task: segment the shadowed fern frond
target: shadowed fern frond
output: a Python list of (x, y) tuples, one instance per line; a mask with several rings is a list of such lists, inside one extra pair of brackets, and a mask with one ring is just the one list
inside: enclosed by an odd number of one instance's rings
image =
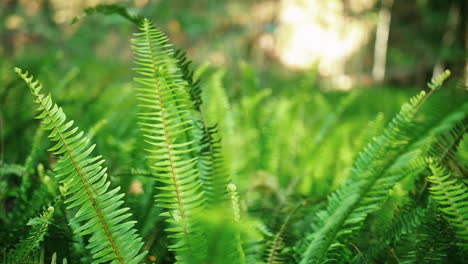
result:
[(453, 176), (448, 170), (433, 162), (430, 166), (432, 173), (428, 178), (432, 185), (430, 188), (431, 194), (440, 206), (439, 208), (445, 215), (448, 221), (455, 227), (455, 231), (461, 241), (458, 245), (468, 248), (468, 187), (458, 179)]
[(225, 167), (225, 161), (222, 154), (221, 140), (216, 124), (209, 123), (203, 107), (202, 92), (199, 79), (195, 79), (193, 71), (190, 66), (192, 62), (187, 58), (184, 52), (177, 50), (175, 53), (175, 58), (181, 71), (183, 79), (187, 82), (188, 88), (188, 92), (194, 105), (194, 109), (200, 113), (200, 120), (198, 120), (197, 125), (202, 130), (202, 136), (199, 145), (199, 169), (200, 177), (207, 202), (207, 206), (212, 207), (217, 204), (228, 201), (227, 185), (231, 182), (231, 178)]
[(38, 250), (40, 242), (43, 241), (45, 235), (47, 231), (52, 217), (54, 213), (54, 207), (50, 206), (47, 210), (42, 213), (39, 217), (31, 219), (27, 225), (31, 226), (30, 230), (28, 233), (27, 237), (20, 241), (14, 249), (9, 252), (5, 258), (4, 263), (22, 263), (31, 262), (33, 257), (38, 254), (35, 253)]
[(67, 121), (66, 115), (60, 107), (52, 101), (51, 95), (45, 95), (41, 93), (42, 85), (30, 75), (15, 67), (15, 72), (23, 79), (36, 98), (35, 102), (39, 105), (38, 110), (42, 112), (35, 118), (41, 119), (43, 128), (50, 131), (49, 138), (56, 144), (48, 150), (55, 155), (62, 155), (53, 171), (57, 172), (56, 176), (65, 187), (68, 206), (67, 209), (77, 208), (73, 220), (81, 225), (74, 231), (82, 236), (90, 234), (87, 247), (94, 257), (93, 264), (104, 263), (137, 263), (145, 256), (146, 252), (139, 253), (143, 243), (134, 227), (135, 221), (128, 220), (132, 214), (128, 212), (129, 208), (122, 208), (124, 194), (119, 193), (120, 187), (109, 190), (110, 182), (107, 178), (107, 168), (103, 167), (104, 160), (99, 156), (90, 156), (96, 145), (90, 145), (88, 138), (83, 136), (83, 131), (79, 132), (78, 127), (73, 127), (74, 121)]

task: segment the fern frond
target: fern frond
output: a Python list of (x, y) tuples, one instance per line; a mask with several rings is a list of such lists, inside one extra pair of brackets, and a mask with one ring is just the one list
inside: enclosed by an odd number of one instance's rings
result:
[(231, 183), (231, 179), (224, 165), (224, 161), (221, 148), (221, 141), (219, 138), (218, 131), (216, 126), (211, 127), (205, 122), (203, 126), (203, 136), (200, 143), (200, 154), (199, 152), (200, 160), (200, 179), (201, 179), (207, 200), (207, 205), (210, 206), (219, 205), (228, 200), (227, 186)]
[(154, 26), (155, 25), (146, 18), (142, 23), (140, 28), (141, 32), (136, 34), (132, 42), (135, 57), (136, 71), (138, 75), (134, 80), (143, 87), (137, 88), (141, 111), (139, 115), (141, 128), (149, 147), (148, 151), (150, 155), (151, 167), (154, 171), (156, 179), (164, 185), (158, 188), (159, 192), (156, 196), (156, 201), (159, 206), (169, 210), (164, 214), (171, 226), (166, 230), (171, 233), (168, 237), (175, 238), (175, 243), (169, 248), (177, 253), (177, 260), (182, 263), (191, 263), (199, 261), (207, 256), (200, 239), (201, 232), (194, 223), (193, 219), (204, 206), (204, 198), (197, 165), (197, 159), (193, 157), (196, 142), (190, 136), (194, 128), (194, 122), (191, 117), (193, 106), (186, 88), (187, 83), (182, 79), (173, 50), (166, 36)]
[(414, 241), (411, 241), (412, 247), (406, 247), (400, 255), (400, 263), (405, 264), (413, 264), (420, 263), (424, 264), (441, 263), (452, 263), (452, 261), (448, 261), (447, 256), (447, 252), (449, 248), (453, 247), (453, 237), (451, 227), (435, 209), (432, 203), (428, 206), (427, 213), (421, 226), (418, 228), (414, 237)]
[(461, 240), (459, 245), (468, 248), (468, 187), (459, 180), (453, 177), (453, 175), (446, 169), (434, 163), (429, 165), (433, 175), (428, 177), (429, 181), (433, 184), (430, 188), (431, 194), (440, 206), (439, 208), (445, 215), (447, 219), (455, 228), (456, 233)]
[(280, 227), (278, 231), (274, 235), (272, 240), (268, 241), (264, 258), (264, 263), (271, 264), (282, 264), (287, 263), (287, 257), (284, 256), (283, 251), (285, 247), (285, 242), (284, 242), (286, 230), (290, 222), (291, 218), (293, 214), (299, 206), (296, 206), (286, 217)]
[(212, 206), (228, 201), (227, 186), (232, 180), (226, 169), (224, 159), (222, 153), (221, 141), (217, 125), (209, 122), (203, 107), (202, 92), (199, 79), (194, 79), (194, 73), (191, 67), (192, 62), (187, 58), (185, 52), (177, 50), (174, 55), (182, 74), (182, 78), (187, 82), (188, 92), (194, 105), (194, 109), (199, 112), (201, 118), (197, 124), (202, 131), (202, 136), (199, 145), (199, 169), (200, 177), (207, 202), (207, 206)]
[(25, 239), (21, 240), (14, 249), (7, 254), (5, 263), (25, 263), (31, 261), (31, 257), (32, 257), (39, 247), (40, 242), (42, 242), (47, 231), (52, 217), (54, 213), (54, 207), (49, 206), (47, 210), (42, 213), (39, 217), (31, 219), (28, 223), (31, 227), (29, 232)]
[[(410, 202), (401, 209), (397, 211), (393, 218), (392, 222), (387, 226), (383, 228), (383, 231), (375, 245), (368, 250), (367, 249), (369, 259), (376, 259), (380, 258), (381, 260), (387, 257), (384, 253), (387, 252), (385, 249), (398, 243), (402, 238), (414, 233), (415, 233), (417, 228), (423, 224), (426, 220), (429, 209), (419, 206), (414, 202)], [(380, 263), (379, 261), (376, 262)]]
[(191, 99), (194, 103), (194, 108), (197, 110), (201, 109), (201, 106), (203, 102), (201, 94), (202, 90), (200, 86), (200, 80), (194, 78), (194, 72), (191, 68), (192, 61), (188, 59), (185, 52), (181, 50), (175, 50), (174, 57), (182, 74), (182, 78), (187, 82), (187, 86)]
[(53, 198), (53, 194), (48, 190), (48, 186), (42, 181), (41, 177), (39, 177), (41, 181), (37, 181), (31, 173), (30, 175), (25, 167), (18, 165), (1, 164), (0, 167), (0, 179), (3, 180), (3, 176), (9, 176), (10, 180), (14, 178), (20, 181), (20, 185), (16, 187), (7, 185), (0, 192), (6, 191), (6, 194), (10, 193), (12, 198), (11, 203), (11, 208), (7, 207), (5, 214), (0, 214), (0, 221), (4, 222), (4, 229), (0, 231), (0, 247), (10, 245), (14, 240), (15, 242), (18, 236), (22, 236), (26, 231), (27, 223), (29, 219), (40, 212), (44, 206), (52, 202)]
[[(432, 157), (438, 157), (438, 164), (445, 164), (447, 168), (451, 170), (454, 175), (460, 178), (466, 177), (468, 175), (468, 171), (466, 167), (462, 164), (460, 162), (456, 155), (458, 147), (461, 141), (466, 133), (466, 124), (468, 124), (468, 120), (467, 119), (461, 120), (451, 129), (445, 132), (434, 138), (433, 142), (431, 142), (430, 147), (428, 151), (428, 155)], [(465, 106), (465, 116), (468, 115), (468, 102)]]
[(381, 136), (377, 137), (362, 151), (354, 164), (350, 177), (340, 188), (329, 197), (327, 209), (317, 215), (317, 220), (313, 227), (314, 233), (304, 252), (300, 264), (315, 263), (321, 263), (327, 260), (333, 260), (334, 256), (333, 251), (343, 249), (343, 242), (340, 242), (361, 226), (368, 214), (377, 210), (388, 195), (388, 191), (402, 178), (388, 173), (398, 160), (420, 136), (414, 134), (414, 119), (428, 95), (423, 91), (411, 99), (409, 103), (403, 105), (401, 110), (385, 129)]
[[(386, 173), (389, 168), (397, 158), (402, 151), (406, 149), (410, 139), (405, 133), (410, 126), (416, 112), (416, 109), (425, 97), (425, 92), (422, 92), (412, 99), (409, 104), (403, 106), (401, 111), (391, 122), (380, 137), (375, 138), (373, 142), (361, 153), (354, 165), (350, 179), (329, 197), (329, 203), (327, 209), (318, 214), (319, 219), (316, 231), (304, 254), (301, 264), (312, 263), (321, 263), (338, 235), (339, 230), (350, 230), (346, 226), (361, 223), (368, 213), (376, 209), (376, 203), (370, 200), (365, 204), (361, 204), (363, 200), (376, 184), (380, 176)], [(376, 191), (383, 191), (388, 190), (387, 188), (376, 188)]]
[(139, 253), (143, 243), (134, 227), (135, 221), (127, 220), (131, 215), (128, 208), (122, 208), (122, 200), (123, 194), (119, 194), (120, 187), (109, 190), (110, 183), (107, 178), (106, 169), (102, 167), (104, 160), (99, 156), (92, 157), (91, 154), (96, 145), (89, 145), (89, 139), (83, 136), (84, 132), (79, 132), (78, 127), (73, 127), (74, 121), (68, 121), (61, 107), (54, 103), (50, 95), (41, 94), (42, 85), (25, 71), (15, 68), (16, 73), (24, 80), (34, 96), (41, 112), (36, 118), (41, 119), (45, 130), (50, 130), (49, 138), (56, 144), (48, 150), (55, 155), (63, 155), (54, 169), (57, 173), (56, 177), (65, 185), (68, 209), (76, 208), (78, 209), (73, 219), (76, 222), (81, 223), (75, 232), (81, 235), (91, 234), (87, 248), (92, 252), (95, 263), (137, 263), (145, 256), (146, 252)]

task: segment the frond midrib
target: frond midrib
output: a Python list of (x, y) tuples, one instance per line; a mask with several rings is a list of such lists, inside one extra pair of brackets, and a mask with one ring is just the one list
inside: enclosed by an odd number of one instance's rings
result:
[(189, 232), (186, 221), (186, 214), (183, 201), (182, 201), (180, 188), (174, 163), (172, 150), (170, 145), (170, 141), (167, 129), (167, 125), (164, 108), (164, 104), (163, 99), (161, 93), (161, 88), (159, 80), (156, 75), (157, 71), (157, 68), (155, 64), (154, 50), (151, 44), (151, 40), (149, 34), (149, 30), (145, 30), (146, 39), (148, 43), (149, 51), (151, 58), (151, 64), (153, 68), (154, 76), (156, 81), (156, 85), (158, 96), (158, 100), (159, 106), (161, 110), (161, 122), (163, 126), (164, 135), (166, 143), (166, 147), (168, 152), (168, 158), (171, 169), (171, 173), (173, 178), (174, 185), (176, 193), (176, 196), (179, 207), (180, 213), (183, 220), (183, 230), (187, 237), (189, 236)]
[(44, 111), (46, 112), (51, 121), (54, 125), (54, 129), (56, 129), (62, 143), (66, 149), (67, 153), (69, 156), (74, 168), (77, 172), (89, 198), (102, 226), (109, 241), (120, 263), (124, 264), (123, 258), (121, 256), (107, 225), (103, 217), (101, 212), (98, 207), (95, 199), (93, 195), (90, 190), (90, 187), (84, 177), (84, 174), (80, 167), (76, 161), (74, 156), (71, 151), (68, 144), (66, 142), (62, 132), (56, 124), (56, 120), (53, 120), (52, 117), (53, 116), (47, 108), (42, 99), (39, 99)]

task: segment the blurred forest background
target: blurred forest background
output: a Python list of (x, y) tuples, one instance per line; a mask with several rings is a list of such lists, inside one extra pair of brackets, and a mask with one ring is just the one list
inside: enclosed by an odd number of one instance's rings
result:
[[(133, 150), (138, 149), (139, 139), (135, 116), (135, 101), (131, 83), (132, 73), (130, 40), (137, 27), (120, 16), (83, 15), (84, 8), (101, 4), (120, 3), (134, 13), (149, 17), (167, 34), (175, 45), (188, 53), (201, 80), (209, 118), (219, 126), (231, 171), (245, 192), (260, 186), (262, 191), (297, 188), (303, 193), (319, 197), (337, 186), (345, 178), (354, 158), (372, 127), (385, 123), (416, 90), (423, 89), (432, 76), (446, 68), (452, 70), (453, 80), (466, 86), (468, 35), (467, 30), (468, 2), (464, 0), (326, 0), (144, 0), (122, 1), (90, 0), (1, 0), (0, 7), (0, 89), (1, 163), (22, 163), (28, 155), (38, 123), (32, 119), (34, 112), (29, 92), (14, 74), (12, 68), (18, 66), (33, 72), (55, 96), (56, 100), (98, 144), (98, 152), (107, 157), (112, 175), (123, 175), (131, 169), (142, 169), (143, 154)], [(439, 96), (448, 102), (455, 98), (453, 90), (445, 90)], [(48, 169), (55, 161), (44, 154), (39, 159)], [(130, 178), (115, 177), (115, 181), (130, 188)], [(82, 17), (74, 24), (70, 23), (77, 15)], [(254, 184), (241, 184), (253, 180), (259, 181)], [(295, 178), (291, 187), (289, 178)]]

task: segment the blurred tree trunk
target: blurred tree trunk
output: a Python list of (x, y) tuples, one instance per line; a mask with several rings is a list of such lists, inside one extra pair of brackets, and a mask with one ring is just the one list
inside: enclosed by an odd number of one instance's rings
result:
[(393, 4), (393, 0), (382, 0), (379, 15), (376, 32), (376, 36), (374, 50), (374, 59), (372, 71), (372, 76), (375, 82), (381, 82), (385, 79), (386, 61), (387, 51), (391, 20), (391, 12)]
[(440, 74), (444, 71), (445, 65), (445, 56), (448, 49), (452, 46), (456, 39), (457, 26), (458, 26), (460, 19), (460, 6), (458, 2), (454, 1), (450, 6), (448, 13), (446, 27), (441, 42), (440, 51), (434, 67), (432, 77), (436, 76)]
[(2, 22), (4, 27), (0, 32), (0, 42), (3, 48), (0, 48), (0, 52), (3, 52), (3, 56), (8, 57), (6, 56), (11, 56), (14, 52), (14, 47), (12, 37), (12, 33), (8, 30), (6, 28), (6, 21), (9, 16), (9, 15), (13, 13), (17, 5), (18, 1), (16, 0), (6, 0), (4, 1), (0, 1), (0, 25)]

